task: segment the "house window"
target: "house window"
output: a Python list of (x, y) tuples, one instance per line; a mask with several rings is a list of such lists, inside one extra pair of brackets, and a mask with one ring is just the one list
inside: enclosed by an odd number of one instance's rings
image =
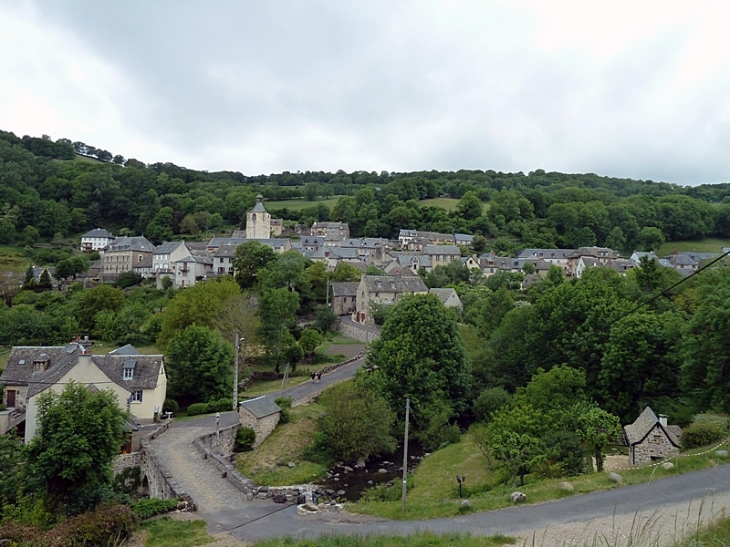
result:
[(143, 392), (142, 390), (139, 390), (131, 392), (131, 402), (142, 402)]
[(129, 380), (133, 379), (133, 372), (134, 372), (132, 368), (125, 368), (123, 371), (123, 379), (125, 380)]

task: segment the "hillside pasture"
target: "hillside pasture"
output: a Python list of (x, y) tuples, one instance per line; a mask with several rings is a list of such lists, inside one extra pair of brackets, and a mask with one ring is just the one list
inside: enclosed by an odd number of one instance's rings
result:
[(709, 252), (720, 253), (723, 247), (730, 247), (730, 239), (722, 239), (709, 238), (701, 240), (689, 241), (684, 240), (665, 242), (656, 252), (657, 256), (662, 257), (670, 255), (676, 251), (683, 252), (701, 252), (705, 253)]
[(339, 199), (345, 196), (335, 196), (325, 199), (321, 199), (314, 201), (310, 201), (303, 198), (298, 199), (284, 200), (278, 201), (268, 200), (264, 202), (266, 208), (270, 211), (286, 208), (292, 211), (299, 211), (305, 208), (318, 206), (319, 204), (323, 204), (332, 209)]

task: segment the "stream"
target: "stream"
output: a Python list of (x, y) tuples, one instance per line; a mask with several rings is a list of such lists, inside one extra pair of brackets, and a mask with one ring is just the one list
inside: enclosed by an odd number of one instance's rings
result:
[[(355, 502), (359, 500), (364, 490), (376, 486), (383, 485), (392, 486), (401, 484), (403, 464), (403, 449), (400, 445), (393, 454), (372, 458), (366, 462), (359, 461), (360, 464), (339, 462), (328, 471), (326, 478), (316, 483), (318, 496), (331, 499), (337, 498)], [(411, 474), (420, 461), (429, 455), (417, 442), (413, 441), (408, 443), (408, 473)]]

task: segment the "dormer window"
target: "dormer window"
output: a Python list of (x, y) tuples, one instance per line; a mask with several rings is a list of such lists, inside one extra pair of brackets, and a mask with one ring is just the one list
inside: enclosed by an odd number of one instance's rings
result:
[(132, 380), (134, 376), (134, 370), (136, 361), (132, 360), (125, 360), (123, 366), (123, 380)]
[(50, 359), (47, 354), (41, 354), (38, 359), (33, 359), (33, 372), (38, 373), (43, 372), (47, 370), (50, 364)]
[(379, 288), (380, 288), (382, 284), (380, 279), (376, 279), (375, 282), (376, 287)]

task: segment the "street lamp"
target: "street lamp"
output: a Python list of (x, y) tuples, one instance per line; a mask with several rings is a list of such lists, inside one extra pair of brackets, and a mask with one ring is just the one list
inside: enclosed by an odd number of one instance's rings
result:
[(219, 444), (220, 440), (219, 436), (220, 430), (220, 412), (216, 412), (215, 416), (216, 420), (216, 444)]
[(463, 475), (458, 475), (457, 473), (456, 477), (459, 487), (459, 498), (462, 498), (462, 485), (465, 481), (467, 476)]

